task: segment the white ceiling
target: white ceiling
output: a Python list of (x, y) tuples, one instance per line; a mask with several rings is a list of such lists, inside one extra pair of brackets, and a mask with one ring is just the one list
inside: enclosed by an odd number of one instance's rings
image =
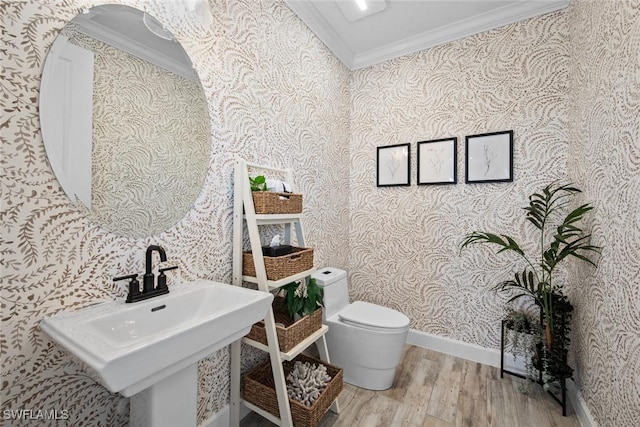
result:
[[(169, 40), (160, 37), (151, 30), (144, 21), (144, 13), (131, 7), (123, 5), (108, 4), (90, 8), (87, 13), (80, 13), (71, 22), (76, 25), (79, 31), (105, 43), (146, 61), (191, 80), (198, 81), (190, 60), (188, 56), (180, 44), (168, 32)], [(153, 17), (147, 16), (149, 24), (155, 24), (162, 31), (162, 24)]]
[[(349, 69), (353, 70), (362, 68), (400, 56), (411, 53), (494, 28), (566, 7), (570, 0), (387, 0), (385, 9), (353, 22), (349, 22), (337, 3), (355, 3), (355, 0), (284, 0), (287, 4)], [(366, 0), (376, 2), (383, 0)]]

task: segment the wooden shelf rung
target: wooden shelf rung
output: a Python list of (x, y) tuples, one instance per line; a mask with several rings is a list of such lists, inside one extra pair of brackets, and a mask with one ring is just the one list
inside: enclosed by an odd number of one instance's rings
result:
[[(298, 344), (294, 348), (287, 352), (280, 352), (281, 358), (283, 360), (288, 361), (292, 360), (301, 353), (312, 344), (314, 343), (328, 331), (328, 326), (322, 325), (320, 329), (317, 330)], [(262, 343), (245, 337), (243, 340), (245, 343), (268, 353), (269, 347)]]
[[(301, 221), (302, 216), (301, 212), (296, 214), (255, 214), (256, 223), (259, 225), (272, 225), (293, 223)], [(246, 221), (246, 214), (242, 216)]]
[(277, 425), (281, 427), (282, 423), (280, 419), (269, 412), (263, 409), (244, 399), (241, 399), (241, 403), (249, 409), (257, 413), (268, 420)]

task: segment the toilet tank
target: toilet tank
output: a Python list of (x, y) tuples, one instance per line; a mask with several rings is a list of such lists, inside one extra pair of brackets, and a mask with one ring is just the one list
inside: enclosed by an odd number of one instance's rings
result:
[(327, 318), (332, 316), (344, 307), (349, 304), (349, 297), (346, 271), (337, 268), (327, 267), (318, 270), (313, 276), (318, 284), (324, 288), (324, 316)]

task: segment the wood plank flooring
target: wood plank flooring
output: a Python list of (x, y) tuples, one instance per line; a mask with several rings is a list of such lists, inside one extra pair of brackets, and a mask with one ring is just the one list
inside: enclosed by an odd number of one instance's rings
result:
[[(339, 398), (341, 413), (335, 414), (329, 411), (321, 421), (320, 427), (388, 427), (403, 426), (458, 427), (494, 426), (499, 427), (580, 427), (579, 423), (572, 409), (568, 407), (568, 416), (563, 418), (560, 405), (538, 386), (533, 384), (528, 394), (524, 394), (518, 389), (525, 381), (508, 375), (501, 379), (499, 369), (413, 346), (406, 345), (402, 361), (396, 373), (394, 385), (391, 389), (377, 392), (358, 388), (345, 383)], [(270, 427), (275, 425), (253, 412), (242, 420), (241, 427)]]

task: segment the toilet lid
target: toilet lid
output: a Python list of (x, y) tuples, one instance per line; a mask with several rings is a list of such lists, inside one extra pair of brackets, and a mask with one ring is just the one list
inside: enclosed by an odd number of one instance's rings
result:
[(349, 305), (339, 312), (339, 317), (344, 321), (356, 325), (367, 326), (384, 329), (401, 329), (406, 328), (409, 324), (409, 318), (403, 314), (395, 310), (385, 307), (361, 301), (356, 301)]

